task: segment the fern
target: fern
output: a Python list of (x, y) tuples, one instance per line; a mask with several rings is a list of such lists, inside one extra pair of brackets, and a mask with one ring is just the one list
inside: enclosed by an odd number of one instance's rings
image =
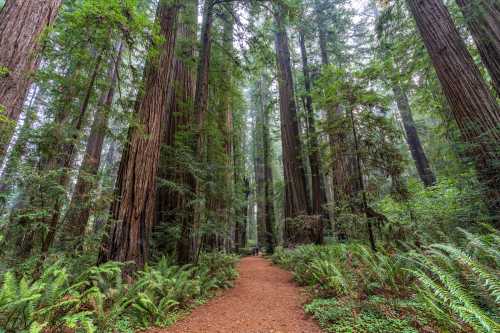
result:
[[(459, 280), (454, 276), (444, 269), (440, 267), (428, 257), (420, 254), (413, 254), (413, 255), (422, 268), (418, 269), (412, 271), (420, 282), (422, 287), (432, 291), (440, 302), (442, 306), (447, 307), (461, 319), (470, 325), (478, 332), (495, 332), (499, 327), (497, 323), (474, 302), (473, 298), (466, 290)], [(434, 276), (439, 282), (435, 281), (432, 276)], [(424, 273), (425, 269), (429, 274)]]
[(463, 251), (457, 248), (450, 245), (442, 244), (435, 244), (430, 247), (446, 252), (451, 255), (452, 258), (459, 261), (464, 265), (471, 269), (482, 283), (486, 290), (488, 290), (499, 306), (500, 304), (500, 288), (499, 277), (490, 272), (487, 268), (476, 260), (475, 260)]

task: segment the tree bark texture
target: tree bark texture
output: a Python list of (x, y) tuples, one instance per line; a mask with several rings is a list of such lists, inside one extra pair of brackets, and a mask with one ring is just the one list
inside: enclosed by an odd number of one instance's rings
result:
[(38, 54), (40, 50), (39, 39), (41, 34), (45, 28), (52, 24), (56, 17), (62, 0), (7, 0), (0, 13), (0, 108), (5, 108), (6, 119), (0, 119), (0, 162), (4, 157), (8, 145), (11, 138), (17, 121), (21, 113), (23, 104), (31, 82), (32, 75), (38, 66), (39, 59)]
[(500, 3), (496, 0), (456, 0), (462, 11), (470, 32), (479, 51), (483, 63), (487, 69), (491, 77), (493, 85), (496, 91), (498, 97), (500, 97)]
[[(194, 97), (195, 74), (188, 62), (194, 55), (194, 42), (196, 38), (196, 32), (195, 19), (197, 10), (193, 0), (189, 3), (181, 9), (177, 31), (177, 46), (173, 61), (174, 81), (174, 91), (169, 100), (168, 104), (171, 111), (167, 121), (167, 125), (163, 138), (162, 164), (159, 170), (159, 178), (174, 182), (184, 189), (191, 189), (195, 187), (196, 181), (193, 175), (187, 170), (185, 165), (179, 165), (176, 160), (175, 151), (181, 146), (188, 144), (178, 136), (191, 129), (193, 115), (192, 110)], [(193, 236), (193, 210), (189, 203), (194, 199), (192, 190), (174, 190), (164, 187), (159, 187), (157, 193), (157, 227), (160, 228), (168, 224), (176, 224), (181, 226), (179, 238), (175, 246), (178, 264), (186, 264), (194, 259)], [(158, 250), (163, 252), (170, 248), (170, 244), (164, 244), (165, 240), (158, 240)]]
[(287, 243), (297, 243), (304, 242), (306, 235), (296, 232), (294, 225), (298, 222), (290, 220), (301, 216), (308, 215), (310, 210), (307, 190), (305, 170), (301, 158), (301, 146), (293, 85), (288, 37), (285, 26), (284, 10), (280, 4), (276, 5), (274, 14), (276, 27), (275, 38), (275, 44), (277, 59), (280, 108), (282, 146), (285, 189), (285, 238)]
[(443, 90), (459, 128), (467, 150), (468, 154), (475, 163), (479, 178), (485, 188), (488, 205), (493, 213), (498, 214), (500, 210), (500, 155), (499, 149), (500, 137), (500, 112), (499, 107), (489, 90), (451, 19), (450, 15), (442, 0), (407, 0), (409, 6), (426, 47), (429, 53)]
[(136, 112), (139, 126), (129, 128), (129, 140), (121, 160), (116, 186), (116, 197), (111, 208), (111, 214), (114, 224), (108, 239), (104, 240), (99, 259), (101, 263), (109, 260), (122, 261), (133, 261), (139, 268), (143, 267), (148, 257), (149, 244), (151, 230), (155, 217), (155, 194), (157, 170), (160, 154), (161, 137), (168, 113), (167, 107), (169, 93), (172, 93), (173, 70), (172, 64), (175, 50), (176, 32), (175, 28), (177, 19), (178, 10), (177, 6), (169, 6), (161, 2), (157, 11), (157, 21), (160, 27), (160, 33), (164, 40), (163, 45), (158, 45), (159, 55), (146, 64), (144, 82), (144, 91), (138, 98), (136, 105)]

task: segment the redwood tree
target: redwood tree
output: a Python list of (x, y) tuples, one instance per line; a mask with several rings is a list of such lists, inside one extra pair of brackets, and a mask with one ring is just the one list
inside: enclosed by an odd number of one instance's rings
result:
[(406, 0), (414, 17), (424, 43), (428, 51), (454, 118), (458, 125), (463, 140), (466, 144), (467, 152), (475, 163), (479, 178), (485, 187), (490, 209), (493, 213), (498, 214), (500, 207), (500, 154), (499, 150), (500, 136), (500, 113), (499, 108), (494, 98), (490, 93), (486, 84), (458, 32), (447, 9), (441, 0)]
[[(30, 85), (33, 72), (37, 68), (39, 60), (38, 53), (40, 49), (39, 38), (44, 29), (50, 25), (54, 20), (61, 4), (61, 0), (7, 0), (4, 6), (0, 11), (0, 111), (5, 108), (5, 115), (0, 112), (0, 162), (4, 157), (7, 146), (13, 134), (15, 124), (19, 118), (26, 95)], [(2, 115), (7, 117), (2, 119)]]
[(482, 61), (489, 72), (498, 97), (500, 97), (500, 2), (493, 0), (456, 0), (462, 11), (474, 41), (478, 48)]
[(304, 215), (308, 215), (310, 211), (306, 183), (306, 177), (303, 162), (301, 159), (301, 145), (297, 117), (297, 110), (295, 102), (294, 88), (291, 66), (289, 44), (285, 24), (285, 15), (283, 5), (277, 4), (274, 8), (274, 14), (276, 30), (275, 35), (275, 46), (277, 59), (281, 125), (282, 148), (285, 189), (285, 225), (284, 236), (287, 242), (300, 242), (307, 241), (305, 233), (299, 233), (295, 225), (298, 222), (290, 220)]
[[(173, 61), (174, 81), (174, 93), (169, 97), (168, 106), (171, 111), (167, 123), (162, 139), (163, 148), (162, 153), (162, 163), (158, 175), (160, 179), (172, 181), (184, 188), (192, 188), (195, 183), (194, 175), (188, 171), (186, 166), (177, 162), (178, 155), (173, 152), (187, 144), (180, 134), (190, 130), (193, 117), (192, 111), (194, 96), (195, 74), (189, 63), (194, 56), (194, 47), (196, 39), (196, 19), (197, 15), (196, 1), (191, 1), (180, 9), (177, 31), (177, 41), (176, 50)], [(176, 249), (177, 261), (184, 264), (192, 260), (193, 250), (193, 210), (190, 203), (194, 199), (192, 191), (170, 189), (160, 185), (157, 192), (157, 227), (160, 231), (167, 224), (177, 223), (181, 229), (180, 237), (176, 245), (165, 244), (165, 240), (158, 240), (158, 250), (163, 251)]]
[(150, 234), (155, 216), (155, 193), (157, 169), (160, 153), (161, 136), (167, 115), (168, 94), (172, 91), (173, 72), (172, 67), (176, 37), (177, 6), (160, 2), (157, 11), (157, 21), (160, 27), (160, 34), (163, 38), (163, 42), (158, 47), (159, 54), (146, 64), (144, 82), (144, 89), (137, 99), (135, 111), (139, 125), (130, 128), (128, 140), (120, 165), (116, 186), (116, 197), (111, 208), (111, 212), (113, 225), (108, 238), (104, 240), (98, 262), (104, 262), (109, 260), (122, 261), (133, 261), (139, 267), (143, 266), (148, 256)]

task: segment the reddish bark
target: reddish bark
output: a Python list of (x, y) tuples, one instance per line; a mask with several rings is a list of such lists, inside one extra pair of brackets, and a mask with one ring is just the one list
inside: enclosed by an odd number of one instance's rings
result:
[(44, 29), (50, 25), (55, 19), (62, 0), (48, 0), (44, 1), (34, 0), (7, 0), (4, 6), (0, 11), (0, 72), (5, 70), (8, 72), (0, 74), (0, 105), (5, 108), (6, 117), (13, 122), (4, 121), (0, 122), (0, 162), (4, 157), (6, 148), (13, 134), (15, 124), (19, 118), (25, 98), (31, 82), (31, 76), (38, 66), (39, 38)]
[(500, 155), (498, 148), (500, 140), (500, 113), (498, 105), (489, 90), (451, 19), (450, 15), (442, 0), (407, 0), (425, 45), (428, 51), (445, 95), (461, 133), (462, 138), (466, 144), (467, 153), (475, 163), (479, 178), (484, 185), (490, 209), (494, 214), (498, 214), (500, 210)]
[(500, 97), (500, 2), (493, 0), (456, 0), (462, 11), (472, 36), (480, 54), (483, 63), (489, 72), (498, 97)]
[(284, 10), (281, 4), (276, 4), (274, 13), (276, 29), (275, 38), (275, 45), (277, 58), (278, 72), (278, 79), (280, 102), (281, 130), (284, 175), (285, 189), (285, 230), (284, 230), (286, 242), (302, 242), (307, 241), (307, 235), (301, 234), (294, 226), (298, 221), (291, 221), (301, 216), (308, 215), (310, 210), (306, 184), (306, 179), (304, 167), (301, 158), (301, 145), (297, 117), (297, 113), (295, 101), (293, 80), (291, 67), (289, 45), (284, 19)]
[[(171, 111), (163, 138), (163, 144), (165, 148), (165, 154), (171, 154), (177, 146), (187, 144), (176, 137), (181, 132), (189, 129), (193, 119), (192, 112), (195, 78), (194, 72), (191, 68), (189, 61), (194, 55), (194, 43), (186, 43), (186, 41), (196, 41), (196, 27), (192, 23), (197, 11), (193, 0), (189, 5), (181, 9), (177, 32), (177, 41), (185, 40), (176, 47), (176, 53), (173, 60), (174, 80), (175, 91), (171, 96), (168, 103)], [(160, 229), (163, 225), (175, 223), (181, 226), (180, 240), (173, 247), (161, 240), (158, 244), (158, 250), (163, 251), (176, 248), (177, 261), (182, 264), (192, 261), (194, 256), (193, 239), (193, 210), (189, 203), (194, 199), (192, 192), (173, 190), (161, 186), (157, 192), (157, 225)], [(165, 160), (159, 171), (159, 178), (168, 180), (186, 188), (192, 188), (195, 180), (192, 174), (185, 170), (185, 166), (179, 165), (168, 156), (163, 155), (161, 160)]]
[(174, 6), (169, 6), (161, 2), (157, 11), (157, 18), (160, 28), (160, 33), (164, 40), (163, 44), (158, 46), (159, 55), (146, 64), (143, 93), (139, 96), (136, 105), (136, 113), (139, 126), (129, 128), (129, 140), (121, 161), (116, 186), (116, 197), (111, 208), (113, 224), (109, 238), (104, 240), (99, 259), (101, 263), (109, 260), (122, 261), (133, 261), (138, 268), (143, 267), (148, 257), (150, 235), (155, 216), (155, 193), (157, 169), (160, 155), (161, 137), (167, 116), (168, 93), (172, 93), (173, 69), (172, 63), (174, 54), (176, 35), (176, 25), (178, 8)]

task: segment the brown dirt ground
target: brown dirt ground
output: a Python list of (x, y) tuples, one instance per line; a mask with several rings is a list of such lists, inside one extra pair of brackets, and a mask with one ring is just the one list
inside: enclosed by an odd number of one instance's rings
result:
[(292, 275), (288, 272), (271, 265), (270, 262), (260, 257), (248, 257), (241, 260), (238, 266), (240, 276), (235, 283), (235, 287), (226, 291), (220, 296), (197, 308), (187, 317), (167, 329), (148, 331), (152, 333), (322, 333), (316, 323), (303, 312), (302, 305), (306, 299), (304, 293), (292, 281)]

